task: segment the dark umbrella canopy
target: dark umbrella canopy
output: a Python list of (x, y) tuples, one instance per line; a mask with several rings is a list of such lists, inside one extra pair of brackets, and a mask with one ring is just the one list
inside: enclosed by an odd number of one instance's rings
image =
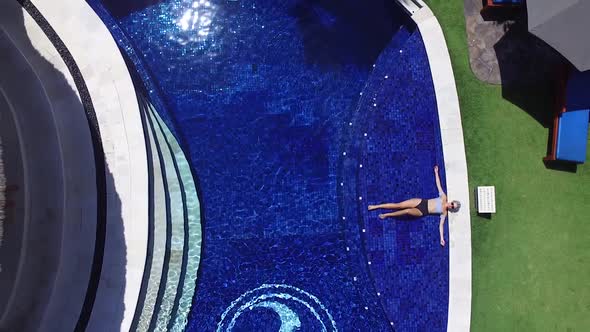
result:
[(527, 0), (528, 24), (529, 31), (543, 40), (559, 52), (573, 64), (580, 71), (590, 70), (590, 0)]

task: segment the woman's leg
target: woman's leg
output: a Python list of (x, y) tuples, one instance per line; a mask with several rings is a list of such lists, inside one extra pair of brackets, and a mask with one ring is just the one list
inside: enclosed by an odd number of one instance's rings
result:
[(399, 216), (408, 215), (415, 217), (420, 217), (423, 215), (422, 214), (418, 209), (414, 208), (409, 208), (385, 214), (379, 214), (379, 219), (384, 219), (390, 217), (395, 217)]
[(415, 207), (420, 203), (421, 199), (417, 198), (413, 198), (397, 203), (390, 203), (375, 205), (370, 205), (368, 206), (368, 210), (383, 209), (402, 209), (413, 208)]

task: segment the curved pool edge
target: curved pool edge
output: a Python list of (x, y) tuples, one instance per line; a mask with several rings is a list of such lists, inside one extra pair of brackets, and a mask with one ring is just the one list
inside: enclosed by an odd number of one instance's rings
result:
[[(50, 24), (66, 45), (80, 68), (94, 104), (101, 133), (105, 155), (105, 161), (112, 175), (114, 183), (107, 185), (107, 225), (104, 257), (98, 290), (88, 326), (88, 330), (101, 330), (106, 322), (115, 322), (109, 318), (113, 312), (123, 312), (123, 320), (117, 329), (128, 330), (134, 314), (142, 279), (147, 250), (148, 188), (147, 152), (137, 99), (130, 75), (120, 52), (108, 29), (84, 0), (65, 0), (57, 2), (30, 0)], [(123, 307), (113, 307), (110, 301), (113, 298), (123, 297)], [(124, 238), (122, 242), (119, 234), (111, 234), (113, 229), (123, 228)], [(120, 272), (124, 272), (124, 279), (120, 279)], [(64, 20), (64, 15), (70, 19)]]
[[(469, 192), (467, 182), (467, 171), (459, 105), (454, 79), (447, 47), (440, 26), (431, 11), (425, 6), (414, 12), (412, 16), (421, 33), (428, 56), (436, 97), (443, 145), (448, 193), (450, 198), (457, 198), (464, 203), (461, 212), (450, 217), (449, 224), (449, 239), (450, 255), (448, 331), (468, 331), (470, 323), (471, 297), (471, 243), (469, 201)], [(119, 141), (106, 139), (108, 146), (105, 146), (107, 163), (114, 166), (112, 170), (127, 168), (131, 171), (125, 175), (125, 182), (115, 183), (115, 188), (124, 187), (141, 186), (143, 179), (147, 179), (147, 155), (143, 152), (143, 159), (137, 159), (137, 150), (145, 150), (142, 127), (133, 86), (130, 79), (126, 82), (129, 75), (123, 61), (123, 72), (113, 74), (107, 64), (105, 71), (118, 78), (114, 81), (117, 108), (124, 123), (124, 131), (120, 132), (111, 128), (112, 134), (126, 134), (128, 128), (132, 133), (125, 136), (125, 142), (130, 148), (125, 152), (133, 151), (134, 155), (126, 161), (146, 168), (145, 170), (119, 164), (117, 151), (124, 148)], [(133, 316), (137, 298), (129, 288), (140, 287), (145, 259), (138, 256), (146, 252), (141, 246), (143, 232), (148, 229), (139, 223), (147, 220), (147, 182), (145, 186), (146, 195), (138, 195), (121, 197), (122, 205), (129, 201), (132, 212), (146, 213), (145, 218), (131, 215), (134, 235), (126, 221), (126, 239), (138, 239), (131, 248), (127, 242), (127, 266), (132, 265), (133, 278), (127, 280), (123, 291), (125, 295), (125, 315), (121, 329), (127, 329)], [(75, 56), (77, 49), (83, 50), (85, 45), (67, 35), (80, 35), (85, 34), (74, 29), (66, 30), (70, 26), (83, 29), (88, 23), (79, 24), (81, 20), (87, 20), (85, 16), (76, 11), (78, 7), (89, 7), (90, 15), (97, 16), (84, 0), (64, 0), (62, 5), (45, 3), (39, 0), (31, 0), (43, 13), (62, 37), (67, 45), (76, 44), (72, 51)], [(97, 18), (101, 24), (100, 30), (104, 30), (108, 38), (108, 43), (115, 46), (114, 52), (111, 47), (88, 59), (100, 59), (102, 64), (105, 59), (99, 57), (104, 53), (111, 57), (120, 57), (120, 52), (105, 25)], [(93, 26), (86, 42), (88, 46), (92, 44), (105, 45), (102, 34)], [(82, 72), (96, 70), (96, 62), (92, 63), (80, 64)], [(66, 22), (59, 21), (58, 17), (63, 17), (64, 11), (75, 11), (77, 15), (70, 15), (71, 19)], [(127, 126), (126, 117), (138, 117), (131, 126)], [(138, 191), (123, 189), (126, 196)], [(142, 210), (140, 199), (146, 199), (145, 208)], [(128, 208), (124, 208), (123, 216), (117, 216), (124, 221), (126, 212)], [(124, 98), (124, 106), (119, 105), (120, 98)], [(83, 52), (89, 53), (92, 48), (88, 47)], [(99, 74), (87, 74), (89, 78)], [(99, 313), (107, 316), (108, 311)], [(114, 189), (110, 188), (109, 193), (113, 194)], [(94, 81), (95, 89), (99, 82)], [(99, 95), (104, 98), (102, 90)], [(97, 107), (100, 121), (101, 116)]]
[(471, 227), (469, 194), (467, 166), (459, 103), (450, 57), (441, 26), (430, 8), (420, 0), (407, 1), (397, 0), (400, 5), (405, 8), (418, 27), (422, 35), (428, 58), (435, 92), (440, 124), (446, 175), (447, 193), (451, 199), (456, 199), (462, 202), (462, 208), (458, 213), (449, 215), (449, 292), (448, 331), (470, 331), (472, 284), (471, 265)]

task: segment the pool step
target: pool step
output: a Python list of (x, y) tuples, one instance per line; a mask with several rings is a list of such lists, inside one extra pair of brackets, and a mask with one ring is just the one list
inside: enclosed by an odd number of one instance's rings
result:
[(150, 202), (152, 202), (152, 212), (150, 215), (150, 254), (147, 259), (146, 266), (142, 288), (142, 292), (138, 309), (139, 316), (135, 322), (134, 330), (143, 331), (147, 331), (151, 322), (153, 314), (155, 310), (159, 287), (166, 258), (166, 245), (169, 214), (168, 216), (169, 207), (167, 182), (165, 180), (165, 172), (159, 145), (155, 139), (155, 134), (152, 123), (147, 118), (148, 116), (146, 110), (147, 105), (144, 101), (141, 105), (143, 119), (145, 126), (145, 131), (149, 140), (148, 145), (151, 152), (152, 174), (151, 176), (152, 180), (150, 194)]
[[(185, 232), (184, 222), (185, 218), (183, 189), (175, 159), (161, 127), (157, 123), (150, 109), (148, 107), (148, 117), (154, 132), (154, 136), (158, 143), (160, 148), (165, 172), (165, 177), (168, 187), (169, 214), (170, 216), (169, 227), (167, 230), (167, 259), (162, 276), (156, 306), (157, 314), (155, 322), (155, 329), (159, 331), (166, 330), (168, 319), (171, 315), (183, 265), (184, 244)], [(154, 326), (154, 318), (152, 318), (152, 322), (151, 326)]]
[(136, 313), (132, 330), (143, 331), (183, 331), (186, 324), (194, 293), (197, 271), (200, 259), (201, 237), (200, 214), (200, 206), (194, 181), (187, 159), (176, 139), (147, 98), (140, 96), (140, 103), (149, 136), (149, 143), (152, 154), (152, 201), (153, 211), (152, 216), (153, 224), (150, 230), (150, 237), (152, 245), (149, 249), (148, 258), (149, 262), (146, 266), (140, 299)]

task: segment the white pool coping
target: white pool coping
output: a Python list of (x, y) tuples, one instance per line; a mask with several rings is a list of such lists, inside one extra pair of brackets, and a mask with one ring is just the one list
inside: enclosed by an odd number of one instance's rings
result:
[[(107, 169), (111, 174), (114, 184), (107, 187), (107, 231), (102, 272), (96, 299), (87, 330), (92, 331), (117, 330), (128, 331), (131, 325), (138, 299), (146, 260), (148, 231), (148, 165), (145, 140), (135, 90), (128, 70), (116, 43), (107, 28), (87, 3), (82, 0), (63, 0), (57, 1), (31, 0), (65, 44), (76, 62), (83, 76), (93, 103), (100, 129)], [(125, 241), (121, 241), (120, 234), (114, 234), (111, 229), (120, 229), (122, 222)], [(123, 310), (123, 319), (120, 325), (112, 319), (119, 315)], [(124, 281), (120, 277), (122, 272), (125, 276)], [(68, 69), (55, 66), (62, 71)], [(123, 307), (119, 307), (122, 297)], [(124, 260), (120, 257), (123, 252)]]
[[(467, 165), (458, 97), (450, 57), (441, 26), (428, 6), (420, 0), (397, 0), (408, 12), (416, 24), (422, 36), (429, 62), (437, 103), (445, 164), (447, 191), (450, 200), (459, 200), (462, 204), (461, 211), (449, 214), (449, 306), (447, 332), (470, 331), (472, 284), (472, 276), (470, 200), (468, 185)], [(406, 8), (409, 3), (411, 7)]]

